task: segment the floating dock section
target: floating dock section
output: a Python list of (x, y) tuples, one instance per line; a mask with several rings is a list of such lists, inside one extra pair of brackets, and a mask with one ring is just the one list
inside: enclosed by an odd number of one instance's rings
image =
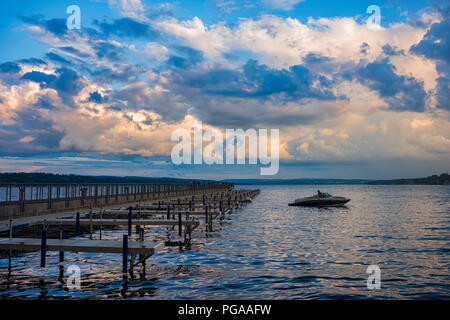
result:
[[(42, 199), (43, 188), (35, 189), (35, 185), (18, 186), (19, 199), (14, 199), (11, 186), (9, 184), (4, 199), (0, 198), (0, 217), (7, 218), (0, 221), (0, 232), (4, 232), (4, 237), (0, 239), (0, 250), (8, 251), (8, 276), (13, 272), (12, 251), (41, 251), (41, 267), (46, 267), (46, 255), (48, 251), (60, 251), (60, 262), (64, 262), (64, 252), (90, 252), (123, 254), (123, 273), (125, 278), (129, 271), (132, 276), (134, 266), (141, 263), (145, 272), (145, 261), (166, 245), (191, 246), (192, 231), (203, 225), (206, 232), (212, 231), (214, 219), (221, 219), (243, 205), (252, 202), (253, 198), (259, 194), (260, 190), (234, 190), (234, 186), (229, 184), (198, 184), (161, 186), (149, 185), (141, 185), (128, 186), (128, 190), (113, 184), (108, 187), (101, 185), (90, 185), (89, 194), (85, 188), (80, 198), (67, 196), (75, 189), (73, 185), (64, 185), (63, 192), (66, 205), (60, 211), (52, 205), (61, 197), (61, 189), (58, 189), (56, 199), (51, 195), (53, 186), (49, 187), (46, 199)], [(145, 239), (145, 228), (154, 226), (168, 229), (170, 238), (166, 241)], [(121, 228), (124, 232), (122, 240), (102, 240), (102, 228)], [(87, 228), (90, 239), (66, 239), (65, 230), (72, 229), (72, 236), (80, 236), (82, 230)], [(58, 231), (59, 236), (54, 239), (47, 238), (51, 229)], [(48, 204), (47, 209), (36, 211), (43, 201)], [(16, 218), (15, 210), (11, 211), (14, 206), (21, 207)], [(127, 190), (126, 192), (111, 194), (111, 190)], [(101, 231), (95, 234), (98, 239), (93, 239), (94, 227)], [(32, 206), (37, 214), (30, 215), (29, 210)], [(133, 226), (138, 234), (133, 241)], [(36, 237), (36, 228), (41, 230), (40, 237)], [(33, 230), (29, 235), (23, 236), (27, 229)], [(14, 233), (21, 232), (21, 237), (14, 237)], [(74, 204), (77, 210), (67, 210)], [(87, 200), (90, 204), (89, 209), (85, 207)], [(113, 197), (117, 201), (109, 201)], [(93, 196), (91, 190), (96, 190)], [(26, 197), (28, 191), (30, 198)]]

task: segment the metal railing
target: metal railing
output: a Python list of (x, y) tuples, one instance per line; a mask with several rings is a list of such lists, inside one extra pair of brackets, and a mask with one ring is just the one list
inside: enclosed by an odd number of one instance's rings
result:
[(0, 205), (15, 203), (36, 202), (60, 200), (92, 199), (104, 197), (111, 198), (126, 195), (128, 196), (173, 193), (180, 191), (219, 189), (228, 187), (232, 187), (232, 184), (218, 183), (188, 184), (167, 184), (121, 183), (117, 184), (113, 183), (73, 183), (69, 184), (55, 183), (40, 184), (32, 183), (0, 183)]

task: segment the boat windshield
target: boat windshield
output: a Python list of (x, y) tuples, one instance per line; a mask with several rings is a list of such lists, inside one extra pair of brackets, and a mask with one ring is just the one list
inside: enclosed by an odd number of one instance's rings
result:
[(320, 195), (315, 195), (315, 197), (320, 198), (329, 198), (333, 197), (331, 194), (327, 193), (320, 193)]

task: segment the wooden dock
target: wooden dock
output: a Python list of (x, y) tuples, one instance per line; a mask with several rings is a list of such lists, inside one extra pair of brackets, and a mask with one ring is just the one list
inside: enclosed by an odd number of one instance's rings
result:
[[(254, 197), (259, 194), (260, 190), (229, 190), (222, 188), (213, 187), (211, 190), (206, 188), (182, 190), (172, 190), (168, 188), (166, 193), (158, 193), (156, 197), (150, 197), (150, 202), (143, 198), (129, 201), (118, 206), (102, 206), (85, 210), (68, 212), (64, 210), (58, 213), (25, 217), (0, 221), (0, 232), (9, 231), (9, 238), (0, 238), (0, 250), (9, 251), (9, 259), (8, 270), (10, 275), (12, 268), (12, 251), (41, 251), (41, 267), (45, 267), (46, 263), (46, 251), (60, 251), (60, 262), (64, 261), (64, 252), (90, 252), (123, 254), (123, 273), (127, 274), (129, 264), (131, 275), (134, 266), (141, 262), (145, 273), (145, 261), (160, 249), (166, 245), (190, 246), (192, 235), (192, 231), (201, 225), (205, 226), (205, 232), (213, 231), (213, 221), (219, 217), (223, 219), (226, 214), (232, 213), (234, 209), (251, 202)], [(168, 241), (154, 242), (144, 241), (145, 226), (155, 226), (166, 227)], [(123, 240), (101, 240), (103, 227), (119, 227), (127, 226), (124, 230)], [(41, 238), (33, 238), (13, 237), (14, 230), (42, 225), (42, 233)], [(80, 235), (80, 226), (89, 226), (90, 239), (64, 239), (64, 227), (71, 227), (76, 230), (75, 234)], [(59, 239), (47, 239), (48, 228), (59, 228)], [(132, 234), (132, 226), (136, 226), (139, 241), (130, 241)], [(92, 240), (94, 227), (99, 227), (100, 240)], [(160, 190), (160, 188), (141, 186), (143, 190)], [(173, 232), (178, 226), (178, 234)], [(136, 264), (136, 255), (140, 255)], [(128, 199), (126, 192), (124, 196)]]
[[(83, 226), (125, 226), (129, 224), (128, 219), (80, 219), (79, 224)], [(147, 219), (135, 219), (131, 221), (131, 225), (138, 226), (178, 226), (180, 222), (176, 220)], [(46, 220), (40, 223), (46, 225), (63, 226), (76, 226), (76, 219), (54, 219), (52, 220)], [(189, 221), (183, 220), (180, 224), (184, 226), (189, 226), (193, 228), (199, 225), (199, 221), (187, 220)]]
[[(164, 210), (132, 210), (132, 215), (135, 216), (139, 215), (143, 216), (152, 215), (159, 215), (163, 216), (168, 214), (172, 216), (173, 215), (178, 215), (178, 213), (185, 215), (187, 214), (191, 216), (205, 216), (206, 214), (211, 215), (217, 215), (221, 213), (217, 211), (196, 211), (171, 209), (170, 211)], [(122, 209), (120, 210), (106, 210), (102, 212), (102, 215), (129, 215), (129, 210)]]
[[(121, 241), (111, 240), (96, 240), (62, 239), (46, 239), (46, 251), (84, 252), (113, 253), (119, 254), (123, 253), (123, 244)], [(28, 238), (0, 238), (0, 249), (5, 250), (34, 251), (39, 251), (42, 247), (42, 239)], [(154, 255), (157, 250), (162, 248), (165, 244), (161, 243), (147, 242), (136, 241), (128, 241), (128, 253), (131, 254)]]

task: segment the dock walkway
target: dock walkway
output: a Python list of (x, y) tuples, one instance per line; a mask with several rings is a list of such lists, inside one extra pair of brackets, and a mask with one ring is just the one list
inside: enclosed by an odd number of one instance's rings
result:
[[(86, 252), (109, 253), (123, 253), (123, 244), (121, 241), (111, 240), (96, 240), (62, 239), (46, 239), (46, 251)], [(42, 240), (33, 238), (0, 238), (0, 249), (5, 250), (37, 251), (41, 250)], [(165, 244), (161, 243), (134, 241), (128, 241), (128, 253), (132, 254), (153, 255), (157, 250), (162, 248)]]
[[(200, 225), (204, 225), (206, 232), (213, 230), (213, 220), (219, 217), (222, 219), (234, 209), (252, 201), (255, 196), (259, 194), (260, 190), (228, 190), (228, 185), (215, 185), (208, 188), (180, 190), (170, 187), (167, 193), (151, 194), (147, 186), (139, 186), (151, 199), (141, 197), (128, 201), (128, 192), (122, 203), (108, 204), (87, 208), (79, 208), (52, 213), (42, 212), (33, 216), (19, 217), (14, 219), (0, 220), (0, 232), (9, 233), (9, 237), (0, 238), (0, 250), (9, 251), (8, 273), (12, 273), (12, 251), (41, 251), (41, 267), (45, 267), (46, 251), (60, 251), (60, 262), (64, 261), (64, 252), (90, 252), (123, 254), (123, 273), (127, 275), (128, 265), (130, 265), (130, 274), (136, 264), (136, 256), (140, 255), (137, 263), (142, 263), (145, 272), (145, 260), (166, 245), (190, 246), (192, 231)], [(145, 226), (156, 226), (167, 227), (169, 240), (165, 242), (154, 242), (144, 241)], [(103, 227), (128, 226), (123, 235), (123, 241), (117, 240), (101, 240)], [(90, 239), (64, 239), (64, 226), (74, 227), (76, 236), (80, 234), (80, 226), (89, 226)], [(42, 238), (13, 238), (15, 231), (22, 228), (21, 235), (31, 229), (35, 233), (37, 228), (29, 229), (29, 227), (42, 225)], [(49, 228), (59, 228), (59, 239), (51, 239), (47, 238)], [(132, 234), (132, 226), (136, 226), (139, 241), (130, 241)], [(92, 240), (94, 226), (99, 227), (100, 240)], [(172, 234), (178, 226), (178, 236)], [(32, 203), (39, 203), (36, 199)]]

